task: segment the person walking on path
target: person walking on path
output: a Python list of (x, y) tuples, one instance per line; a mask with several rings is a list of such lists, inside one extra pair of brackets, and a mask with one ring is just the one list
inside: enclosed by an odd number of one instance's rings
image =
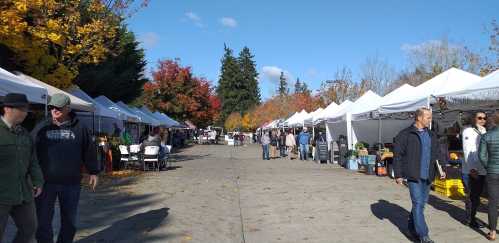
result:
[(310, 135), (307, 130), (307, 127), (303, 127), (303, 129), (300, 133), (298, 137), (299, 144), (300, 148), (300, 160), (307, 160), (309, 143), (310, 141)]
[(10, 93), (5, 96), (0, 104), (0, 163), (2, 164), (0, 168), (0, 241), (2, 240), (9, 215), (12, 218), (17, 228), (17, 232), (13, 243), (28, 243), (33, 241), (37, 226), (36, 212), (35, 208), (34, 197), (38, 197), (41, 194), (43, 185), (43, 177), (42, 172), (36, 159), (33, 142), (28, 132), (24, 128), (19, 125), (23, 122), (27, 115), (29, 104), (25, 94)]
[[(412, 203), (412, 208), (408, 222), (408, 226), (410, 233), (422, 243), (430, 243), (434, 242), (429, 238), (429, 232), (424, 215), (424, 207), (428, 200), (430, 187), (435, 177), (436, 170), (439, 153), (438, 139), (435, 133), (429, 130), (432, 119), (432, 114), (430, 110), (426, 108), (421, 108), (416, 111), (414, 124), (400, 132), (395, 138), (394, 155), (394, 165), (395, 179), (397, 184), (403, 184), (403, 180), (406, 178)], [(445, 173), (442, 173), (441, 179), (445, 179)]]
[(296, 146), (296, 140), (294, 134), (289, 131), (286, 137), (286, 144), (289, 158), (292, 159), (296, 158), (295, 155), (294, 150)]
[(487, 173), (485, 169), (480, 162), (478, 155), (478, 147), (480, 143), (481, 136), (487, 132), (485, 127), (487, 119), (485, 112), (476, 112), (473, 118), (472, 126), (465, 128), (462, 133), (462, 142), (464, 157), (464, 162), (462, 165), (462, 179), (466, 194), (466, 198), (465, 202), (466, 208), (466, 224), (473, 228), (480, 227), (476, 220), (477, 209), (480, 204), (480, 196), (482, 193), (485, 183), (485, 177)]
[(282, 158), (286, 157), (286, 133), (283, 131), (281, 131), (279, 137), (279, 147), (281, 159)]
[(73, 242), (76, 231), (79, 197), (80, 199), (80, 185), (82, 177), (80, 170), (83, 164), (90, 175), (89, 186), (94, 190), (97, 184), (97, 175), (100, 171), (100, 167), (96, 157), (96, 147), (93, 141), (89, 130), (76, 119), (70, 109), (70, 98), (64, 94), (54, 94), (48, 104), (51, 115), (48, 120), (43, 121), (36, 126), (33, 132), (35, 138), (36, 152), (45, 180), (44, 190), (36, 200), (37, 215), (39, 224), (36, 237), (39, 243), (53, 243), (53, 235), (52, 222), (54, 211), (55, 201), (58, 199), (61, 218), (61, 226), (57, 241), (59, 243), (68, 243)]
[(270, 139), (269, 132), (263, 132), (261, 139), (262, 148), (263, 160), (270, 160), (269, 153), (269, 149)]
[(278, 136), (275, 130), (271, 132), (270, 142), (271, 148), (271, 153), (270, 157), (273, 159), (277, 158), (277, 152), (278, 140)]
[(488, 196), (489, 194), (488, 203), (488, 222), (490, 231), (487, 236), (489, 240), (496, 240), (497, 217), (498, 218), (497, 206), (499, 199), (499, 126), (499, 111), (496, 111), (493, 116), (495, 127), (481, 137), (479, 149), (479, 158), (487, 173), (486, 177)]

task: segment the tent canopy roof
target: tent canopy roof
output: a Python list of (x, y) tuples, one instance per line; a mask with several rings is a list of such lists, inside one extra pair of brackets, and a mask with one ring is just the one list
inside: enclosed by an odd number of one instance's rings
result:
[(91, 112), (95, 111), (95, 108), (93, 104), (77, 97), (67, 92), (50, 85), (25, 74), (18, 72), (17, 71), (17, 76), (30, 82), (35, 84), (46, 88), (49, 95), (51, 96), (57, 93), (62, 93), (70, 97), (71, 102), (70, 107), (75, 110)]
[(1, 68), (0, 69), (0, 96), (4, 96), (9, 93), (21, 93), (26, 94), (28, 101), (32, 103), (46, 104), (47, 102), (48, 93), (46, 88), (37, 84), (32, 83), (20, 77)]
[(93, 104), (95, 108), (95, 115), (103, 117), (107, 117), (112, 118), (119, 120), (122, 120), (121, 116), (120, 118), (120, 113), (114, 110), (109, 109), (105, 106), (97, 102), (87, 94), (79, 88), (75, 86), (71, 88), (68, 92), (77, 97), (88, 102)]
[(140, 122), (140, 118), (136, 115), (129, 112), (125, 110), (106, 97), (101, 95), (101, 96), (94, 98), (94, 100), (107, 108), (120, 113), (122, 118), (125, 118), (121, 120), (124, 120), (132, 122)]

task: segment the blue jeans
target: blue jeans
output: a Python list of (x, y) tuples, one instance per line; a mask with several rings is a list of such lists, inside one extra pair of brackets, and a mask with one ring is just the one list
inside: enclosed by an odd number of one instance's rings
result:
[(308, 152), (308, 144), (300, 144), (300, 160), (307, 160)]
[(428, 237), (429, 231), (427, 225), (425, 221), (424, 212), (424, 207), (428, 200), (430, 188), (431, 183), (427, 180), (422, 179), (418, 181), (408, 181), (408, 185), (411, 199), (412, 203), (412, 208), (411, 213), (409, 219), (409, 229), (412, 233), (416, 233), (420, 238)]
[(262, 145), (263, 153), (263, 160), (268, 160), (270, 159), (269, 152), (269, 146), (267, 143), (266, 145)]
[(48, 184), (48, 183), (44, 185), (42, 194), (36, 198), (36, 202), (38, 225), (36, 236), (38, 243), (53, 243), (53, 231), (52, 224), (54, 212), (54, 209), (56, 198), (59, 202), (61, 221), (61, 228), (58, 236), (57, 243), (69, 243), (73, 242), (76, 231), (78, 205), (80, 196), (80, 185), (70, 185)]

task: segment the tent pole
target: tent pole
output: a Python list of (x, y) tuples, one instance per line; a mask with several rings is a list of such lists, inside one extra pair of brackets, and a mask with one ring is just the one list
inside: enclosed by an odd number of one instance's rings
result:
[(377, 149), (381, 149), (381, 145), (382, 141), (381, 142), (382, 138), (381, 140), (382, 134), (382, 122), (381, 117), (382, 116), (378, 115), (378, 140), (379, 146), (378, 144), (379, 148)]

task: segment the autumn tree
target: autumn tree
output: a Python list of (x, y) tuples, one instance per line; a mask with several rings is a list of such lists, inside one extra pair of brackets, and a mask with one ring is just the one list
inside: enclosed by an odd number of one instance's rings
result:
[(242, 118), (240, 113), (238, 112), (234, 112), (230, 114), (225, 121), (224, 126), (227, 131), (233, 131), (237, 129), (240, 129), (242, 125)]
[(348, 99), (354, 99), (359, 96), (358, 91), (358, 86), (353, 82), (352, 77), (352, 72), (348, 67), (344, 66), (345, 67), (340, 68), (335, 72), (334, 79), (325, 81), (321, 83), (319, 94), (324, 103), (328, 104), (334, 102), (338, 104)]
[(190, 67), (185, 67), (180, 65), (180, 61), (178, 60), (165, 60), (159, 61), (157, 67), (153, 72), (153, 82), (147, 82), (144, 86), (143, 103), (153, 110), (158, 110), (167, 114), (174, 119), (181, 120), (190, 120), (199, 127), (203, 127), (213, 124), (218, 118), (220, 105), (208, 80), (194, 76)]
[(100, 95), (104, 95), (112, 100), (120, 100), (128, 103), (136, 99), (141, 95), (143, 86), (147, 80), (143, 75), (145, 69), (146, 63), (143, 49), (139, 48), (139, 44), (133, 33), (128, 31), (125, 26), (122, 26), (115, 37), (112, 45), (110, 49), (113, 54), (108, 54), (106, 58), (103, 62), (96, 64), (84, 64), (79, 68), (79, 72), (75, 82), (80, 88), (93, 97)]
[(491, 22), (490, 28), (488, 28), (487, 32), (489, 35), (489, 41), (490, 41), (488, 49), (490, 54), (486, 56), (485, 62), (483, 66), (480, 71), (480, 75), (484, 76), (498, 69), (499, 69), (499, 25), (495, 19)]
[(109, 52), (107, 44), (114, 36), (132, 1), (128, 0), (70, 0), (66, 1), (48, 0), (27, 1), (23, 0), (6, 0), (0, 2), (0, 39), (0, 49), (5, 50), (2, 54), (11, 54), (6, 62), (13, 62), (6, 68), (14, 68), (53, 85), (62, 88), (70, 87), (72, 81), (78, 72), (78, 67), (82, 64), (97, 63), (103, 60)]

